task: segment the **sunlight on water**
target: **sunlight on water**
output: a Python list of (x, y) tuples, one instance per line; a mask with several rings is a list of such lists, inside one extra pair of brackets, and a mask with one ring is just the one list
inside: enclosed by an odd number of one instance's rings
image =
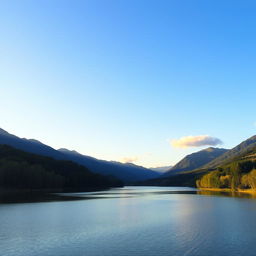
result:
[(65, 256), (111, 256), (134, 255), (142, 256), (171, 255), (203, 256), (220, 255), (255, 255), (256, 227), (255, 219), (256, 213), (256, 200), (234, 197), (226, 197), (200, 192), (190, 188), (150, 187), (126, 187), (124, 188), (95, 192), (64, 194), (65, 197), (75, 196), (75, 198), (80, 197), (85, 200), (32, 203), (0, 204), (0, 255), (7, 256), (54, 256), (58, 255)]

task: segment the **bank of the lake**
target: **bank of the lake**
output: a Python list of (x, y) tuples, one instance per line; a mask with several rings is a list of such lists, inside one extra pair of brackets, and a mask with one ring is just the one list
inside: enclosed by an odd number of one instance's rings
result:
[(256, 196), (256, 190), (252, 189), (238, 189), (234, 190), (227, 188), (198, 188), (199, 191), (206, 191), (221, 192), (225, 192), (233, 194), (242, 193), (254, 195)]

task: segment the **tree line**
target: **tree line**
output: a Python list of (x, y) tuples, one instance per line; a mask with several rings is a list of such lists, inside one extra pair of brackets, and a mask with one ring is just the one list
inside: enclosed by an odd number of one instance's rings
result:
[(6, 145), (0, 145), (0, 187), (4, 188), (27, 189), (35, 189), (39, 190), (42, 189), (79, 190), (85, 190), (97, 188), (105, 188), (119, 186), (123, 186), (122, 182), (113, 177), (100, 175), (92, 172), (85, 167), (70, 161), (58, 160), (48, 157), (33, 154), (18, 150)]
[(223, 167), (218, 168), (204, 175), (196, 181), (197, 187), (202, 188), (227, 188), (232, 190), (243, 189), (256, 189), (256, 161), (249, 160), (251, 161), (235, 161), (230, 164)]

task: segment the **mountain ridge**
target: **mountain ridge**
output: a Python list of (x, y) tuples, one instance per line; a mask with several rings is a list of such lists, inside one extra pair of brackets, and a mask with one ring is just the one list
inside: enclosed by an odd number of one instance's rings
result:
[(122, 182), (112, 177), (100, 175), (92, 172), (85, 167), (71, 161), (63, 160), (57, 160), (53, 158), (22, 151), (24, 150), (17, 149), (8, 145), (0, 145), (0, 188), (2, 189), (26, 190), (47, 191), (51, 192), (58, 191), (83, 191), (123, 186)]
[[(99, 160), (90, 156), (84, 155), (80, 153), (73, 150), (64, 149), (61, 149), (61, 151), (68, 159), (76, 162), (83, 165), (86, 164), (89, 169), (93, 169), (96, 172), (106, 175), (113, 175), (118, 178), (124, 181), (130, 182), (134, 182), (136, 180), (146, 180), (142, 177), (145, 175), (148, 177), (145, 179), (155, 178), (159, 176), (159, 174), (141, 166), (139, 166), (129, 163), (122, 163), (114, 161)], [(104, 165), (104, 170), (102, 170), (101, 164), (103, 163)], [(129, 173), (128, 171), (129, 168)]]
[[(182, 172), (176, 173), (178, 175), (165, 176), (163, 175), (159, 178), (150, 180), (143, 182), (139, 182), (138, 185), (150, 186), (196, 186), (197, 180), (201, 186), (205, 182), (205, 178), (201, 184), (200, 181), (205, 175), (210, 175), (206, 177), (212, 178), (211, 177), (210, 173), (217, 174), (212, 176), (213, 182), (217, 180), (221, 185), (221, 181), (218, 181), (219, 174), (223, 176), (223, 180), (228, 178), (224, 175), (234, 175), (234, 178), (239, 185), (239, 181), (237, 181), (237, 175), (240, 176), (239, 172), (243, 172), (246, 170), (250, 170), (251, 167), (256, 166), (256, 137), (255, 135), (243, 141), (239, 144), (203, 166), (199, 168)], [(234, 181), (229, 180), (230, 183)]]
[(228, 161), (232, 161), (233, 158), (237, 157), (242, 154), (249, 150), (255, 146), (256, 146), (256, 135), (254, 135), (243, 141), (239, 144), (226, 152), (222, 155), (210, 162), (203, 166), (203, 168), (215, 168), (219, 165), (221, 165), (228, 162)]
[(116, 162), (112, 162), (98, 159), (88, 156), (83, 155), (74, 150), (72, 151), (67, 149), (57, 150), (35, 139), (31, 139), (21, 138), (15, 135), (9, 133), (3, 129), (0, 128), (0, 144), (5, 144), (24, 151), (35, 154), (51, 157), (58, 160), (68, 160), (73, 161), (82, 165), (88, 168), (93, 172), (105, 175), (112, 175), (120, 179), (124, 182), (132, 182), (136, 181), (159, 177), (158, 173), (143, 167)]
[(210, 162), (221, 155), (228, 151), (227, 149), (219, 148), (209, 147), (196, 152), (195, 152), (191, 154), (187, 155), (175, 165), (168, 171), (162, 175), (164, 176), (162, 177), (169, 177), (167, 176), (177, 175), (177, 174), (182, 172), (191, 171), (199, 168)]

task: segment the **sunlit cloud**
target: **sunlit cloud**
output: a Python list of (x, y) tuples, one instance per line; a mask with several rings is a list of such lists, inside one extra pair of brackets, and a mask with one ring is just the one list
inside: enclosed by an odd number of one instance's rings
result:
[(125, 157), (121, 158), (120, 162), (125, 163), (133, 163), (137, 162), (140, 158), (137, 156), (133, 156), (131, 157)]
[(122, 157), (122, 158), (118, 160), (123, 163), (130, 163), (143, 164), (143, 162), (147, 160), (149, 158), (151, 158), (152, 154), (153, 153), (148, 152), (143, 154), (131, 156)]
[(200, 135), (198, 136), (188, 136), (182, 137), (178, 139), (171, 140), (171, 142), (170, 142), (173, 147), (180, 148), (196, 147), (207, 146), (214, 146), (219, 145), (223, 143), (219, 138), (208, 136), (210, 135)]

